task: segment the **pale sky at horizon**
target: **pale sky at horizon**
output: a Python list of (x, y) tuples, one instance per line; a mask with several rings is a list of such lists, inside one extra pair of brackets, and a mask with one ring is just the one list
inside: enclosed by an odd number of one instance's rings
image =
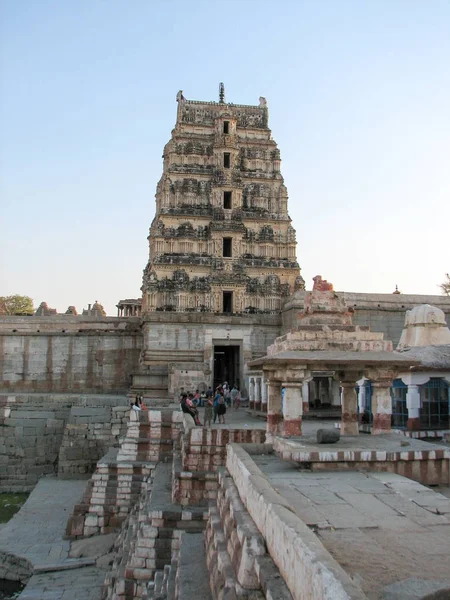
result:
[(282, 154), (281, 168), (289, 194), (289, 212), (298, 235), (297, 258), (309, 289), (317, 273), (333, 283), (337, 291), (392, 293), (396, 284), (403, 293), (440, 294), (439, 285), (450, 270), (450, 1), (381, 0), (349, 1), (256, 0), (125, 1), (82, 0), (75, 2), (0, 0), (0, 295), (23, 294), (64, 312), (72, 304), (80, 311), (98, 299), (113, 316), (119, 299), (140, 296), (142, 272), (148, 260), (148, 230), (155, 212), (154, 192), (162, 171), (162, 153), (176, 121), (176, 91), (182, 89), (187, 99), (218, 100), (218, 82), (224, 81), (227, 100), (239, 104), (258, 104), (259, 95), (267, 97), (270, 127)]

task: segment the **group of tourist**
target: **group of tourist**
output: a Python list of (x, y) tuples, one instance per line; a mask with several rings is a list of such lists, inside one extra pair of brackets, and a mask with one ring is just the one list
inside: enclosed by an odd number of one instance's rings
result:
[(225, 416), (228, 408), (239, 409), (241, 398), (239, 389), (236, 384), (230, 389), (229, 384), (225, 381), (223, 385), (218, 385), (214, 393), (210, 385), (206, 393), (204, 390), (200, 393), (198, 388), (195, 393), (185, 392), (183, 388), (180, 393), (179, 399), (181, 410), (185, 413), (191, 415), (196, 425), (202, 426), (199, 416), (198, 407), (205, 407), (204, 420), (204, 427), (211, 427), (213, 423), (225, 424)]

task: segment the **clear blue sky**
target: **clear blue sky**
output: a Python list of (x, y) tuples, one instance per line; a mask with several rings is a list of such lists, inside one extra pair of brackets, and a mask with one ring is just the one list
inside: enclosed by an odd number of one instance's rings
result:
[(176, 93), (181, 88), (188, 99), (217, 100), (219, 81), (224, 81), (229, 102), (257, 105), (260, 94), (267, 98), (273, 135), (281, 150), (283, 173), (290, 197), (289, 211), (298, 237), (297, 257), (308, 285), (316, 273), (333, 282), (337, 290), (391, 293), (397, 284), (404, 293), (437, 294), (450, 264), (450, 5), (448, 1), (380, 0), (264, 1), (129, 0), (28, 1), (0, 0), (0, 170), (1, 234), (0, 295), (28, 294), (37, 305), (43, 300), (63, 313), (69, 304), (81, 309), (97, 298), (112, 315), (118, 299), (140, 296), (141, 277), (148, 258), (147, 232), (154, 215), (154, 192), (162, 170), (162, 151), (176, 120)]

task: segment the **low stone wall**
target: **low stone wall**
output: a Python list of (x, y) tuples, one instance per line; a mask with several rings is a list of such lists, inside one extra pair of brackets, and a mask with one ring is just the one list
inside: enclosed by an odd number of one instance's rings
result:
[(183, 506), (188, 506), (192, 504), (199, 505), (206, 505), (211, 501), (216, 499), (218, 487), (218, 476), (217, 472), (201, 471), (188, 471), (183, 469), (181, 456), (179, 446), (174, 452), (172, 484), (172, 501)]
[[(217, 471), (218, 468), (225, 465), (227, 455), (226, 450), (227, 444), (232, 443), (265, 443), (266, 430), (260, 429), (210, 429), (195, 427), (188, 429), (182, 439), (182, 465), (184, 470), (189, 471)], [(189, 421), (185, 419), (187, 426), (189, 426)]]
[(244, 443), (265, 443), (265, 430), (249, 429), (211, 429), (192, 427), (192, 418), (184, 416), (183, 420), (185, 433), (180, 437), (180, 442), (175, 445), (173, 467), (172, 492), (172, 501), (187, 506), (194, 504), (205, 505), (217, 498), (218, 482), (217, 470), (226, 464), (226, 447), (229, 442)]
[(93, 396), (62, 394), (6, 394), (0, 396), (0, 491), (30, 491), (41, 476), (57, 473), (62, 476), (78, 476), (92, 472), (98, 459), (105, 453), (110, 446), (116, 443), (124, 428), (126, 419), (125, 414), (130, 410), (126, 396)]
[(363, 600), (366, 596), (325, 549), (313, 532), (296, 516), (281, 495), (276, 492), (245, 450), (235, 444), (229, 444), (227, 451), (227, 468), (234, 481), (240, 497), (266, 543), (269, 552), (295, 600)]
[(240, 497), (236, 486), (225, 469), (221, 469), (219, 476), (220, 485), (217, 497), (217, 504), (210, 507), (209, 517), (206, 532), (206, 555), (210, 585), (214, 598), (226, 598), (232, 600), (243, 597), (248, 597), (257, 600), (271, 599), (284, 600), (292, 600), (292, 597), (276, 566), (267, 552), (265, 541), (245, 507)]

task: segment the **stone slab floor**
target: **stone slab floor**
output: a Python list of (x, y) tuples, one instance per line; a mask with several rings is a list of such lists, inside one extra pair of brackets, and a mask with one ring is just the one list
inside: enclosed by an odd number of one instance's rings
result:
[(370, 600), (412, 600), (443, 587), (450, 587), (450, 499), (416, 482), (395, 474), (360, 472), (356, 471), (311, 473), (299, 470), (298, 464), (282, 461), (275, 455), (251, 456), (274, 487), (290, 504), (293, 510), (314, 531), (331, 554), (360, 586)]
[[(63, 539), (66, 524), (75, 504), (80, 499), (87, 484), (87, 480), (61, 480), (54, 477), (40, 479), (24, 506), (0, 531), (0, 550), (29, 559), (34, 566), (55, 566), (56, 568), (76, 564), (77, 559), (69, 559), (70, 541)], [(39, 573), (32, 576), (21, 596), (21, 600), (98, 600), (101, 596), (101, 586), (104, 580), (105, 571), (94, 566), (85, 567), (48, 573)]]

